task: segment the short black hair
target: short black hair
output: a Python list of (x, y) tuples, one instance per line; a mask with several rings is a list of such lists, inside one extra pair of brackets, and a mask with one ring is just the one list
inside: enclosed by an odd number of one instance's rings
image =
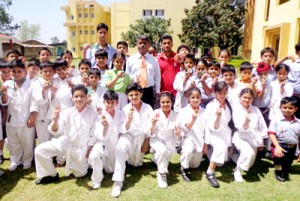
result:
[(117, 93), (115, 91), (111, 90), (108, 90), (104, 93), (103, 98), (103, 99), (107, 101), (108, 100), (114, 100), (118, 101), (119, 97)]
[(221, 68), (221, 73), (224, 74), (226, 72), (231, 72), (235, 74), (236, 74), (236, 71), (234, 66), (232, 65), (227, 64), (225, 65)]
[(71, 51), (69, 50), (65, 50), (61, 52), (60, 57), (62, 58), (65, 54), (69, 54), (73, 59), (73, 55)]
[(40, 61), (36, 58), (31, 58), (30, 60), (29, 58), (28, 65), (27, 63), (28, 67), (35, 66), (39, 67), (40, 65)]
[(240, 72), (247, 69), (251, 69), (252, 71), (253, 67), (250, 62), (242, 62), (240, 66)]
[(128, 43), (127, 42), (123, 40), (124, 41), (118, 41), (117, 43), (117, 47), (120, 45), (124, 45), (127, 49), (128, 47)]
[(59, 58), (57, 59), (56, 59), (53, 65), (54, 69), (58, 69), (57, 68), (65, 66), (67, 69), (68, 66), (67, 61), (63, 60), (65, 59)]
[(41, 53), (41, 51), (48, 51), (51, 57), (52, 54), (49, 48), (45, 47), (44, 47), (40, 49), (39, 48), (38, 55), (42, 54)]
[(195, 64), (196, 61), (195, 56), (193, 54), (189, 53), (184, 57), (183, 61), (184, 61), (188, 58), (192, 59), (194, 62)]
[(300, 42), (295, 45), (295, 50), (297, 54), (300, 50)]
[(133, 82), (127, 86), (126, 89), (125, 93), (127, 94), (131, 91), (138, 91), (142, 93), (143, 92), (143, 88), (136, 82)]
[(221, 69), (221, 64), (218, 62), (209, 62), (208, 64), (208, 68), (213, 67), (218, 67), (216, 68)]
[(101, 80), (101, 73), (99, 69), (97, 68), (91, 68), (88, 72), (88, 76), (93, 75), (97, 75)]
[(99, 56), (108, 58), (108, 54), (106, 50), (102, 49), (98, 49), (95, 53), (95, 58), (99, 57)]
[(291, 103), (293, 106), (298, 107), (298, 104), (297, 99), (296, 99), (293, 97), (286, 97), (282, 98), (280, 102), (280, 106), (283, 106), (281, 105)]
[(179, 53), (179, 51), (183, 48), (188, 49), (189, 53), (190, 51), (190, 50), (189, 46), (185, 45), (186, 44), (181, 44), (177, 49), (177, 53)]
[(5, 60), (1, 59), (0, 62), (0, 69), (5, 68), (11, 68), (11, 62), (9, 62)]
[(86, 86), (82, 84), (78, 84), (78, 85), (73, 86), (71, 91), (72, 97), (74, 95), (75, 91), (82, 91), (87, 95), (88, 94), (88, 90)]
[(97, 33), (100, 29), (104, 28), (102, 29), (106, 29), (107, 32), (109, 30), (107, 25), (104, 23), (100, 23), (97, 25), (97, 29), (96, 27)]
[(137, 42), (139, 40), (144, 40), (150, 43), (150, 42), (149, 38), (145, 35), (139, 35), (138, 38)]
[(161, 38), (161, 42), (166, 39), (171, 39), (169, 40), (173, 41), (172, 36), (168, 34), (166, 34), (166, 33), (162, 35)]
[(52, 67), (50, 68), (54, 69), (54, 63), (50, 61), (43, 61), (45, 62), (41, 62), (40, 66), (40, 70), (41, 70), (46, 67)]
[(82, 59), (78, 65), (79, 68), (82, 64), (88, 65), (91, 69), (91, 62), (87, 59)]
[(275, 52), (273, 48), (269, 47), (266, 47), (262, 49), (260, 53), (261, 57), (266, 53), (268, 52), (272, 54), (274, 56), (275, 56)]
[(279, 64), (275, 69), (275, 72), (277, 72), (282, 69), (286, 70), (289, 74), (290, 70), (290, 67), (287, 65), (283, 63)]
[(22, 56), (20, 52), (16, 49), (11, 49), (6, 52), (6, 57), (7, 57), (11, 54), (15, 54), (19, 56)]
[(11, 61), (10, 64), (10, 68), (18, 67), (19, 68), (25, 69), (25, 66), (23, 62), (21, 61), (23, 60), (15, 59)]

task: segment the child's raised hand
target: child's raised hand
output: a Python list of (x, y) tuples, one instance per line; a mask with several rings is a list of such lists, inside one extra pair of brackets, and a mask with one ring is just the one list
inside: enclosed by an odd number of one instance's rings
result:
[(3, 95), (7, 95), (8, 86), (2, 86), (0, 87), (0, 91), (1, 91)]
[(194, 114), (192, 116), (193, 119), (197, 119), (197, 118), (199, 114), (199, 110), (197, 108), (194, 112)]
[(212, 85), (215, 85), (218, 81), (219, 80), (217, 76), (215, 77), (214, 77), (212, 81)]
[(181, 54), (177, 54), (174, 56), (174, 60), (179, 63), (182, 63), (183, 59), (183, 56), (179, 55)]
[(102, 115), (101, 118), (101, 124), (104, 126), (102, 127), (107, 127), (109, 124), (108, 123), (105, 115)]
[(86, 51), (90, 48), (91, 48), (91, 44), (87, 43), (86, 42), (83, 46), (83, 50)]
[(53, 121), (56, 122), (59, 120), (60, 112), (60, 107), (61, 106), (57, 105), (54, 111), (53, 116)]
[(91, 96), (92, 95), (88, 94), (86, 103), (88, 104), (86, 105), (91, 105), (92, 101)]
[(181, 131), (179, 127), (177, 126), (175, 126), (174, 132), (175, 136), (180, 137), (181, 137)]
[(53, 82), (51, 81), (46, 81), (43, 85), (43, 91), (45, 91), (51, 88), (53, 84)]
[(117, 76), (118, 78), (119, 76), (119, 78), (124, 76), (125, 72), (123, 71), (118, 71)]
[(246, 119), (249, 123), (251, 120), (251, 110), (250, 107), (247, 111), (247, 114)]
[(127, 115), (127, 118), (131, 120), (133, 119), (133, 115), (134, 109), (133, 107), (131, 108), (130, 109)]
[(205, 73), (201, 76), (200, 81), (205, 81), (207, 78), (208, 77), (207, 72), (203, 72)]
[(280, 158), (284, 156), (284, 153), (287, 151), (285, 150), (279, 145), (278, 145), (276, 146), (275, 147), (275, 156)]
[(101, 107), (97, 107), (96, 105), (96, 110), (98, 114), (102, 114), (102, 110), (103, 111)]
[(223, 106), (220, 104), (218, 109), (216, 110), (216, 114), (217, 116), (221, 116), (222, 112), (222, 110)]

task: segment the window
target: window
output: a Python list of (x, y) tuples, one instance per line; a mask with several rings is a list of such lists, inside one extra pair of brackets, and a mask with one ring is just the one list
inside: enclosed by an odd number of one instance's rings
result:
[(73, 36), (75, 36), (75, 32), (73, 31), (71, 31), (71, 36), (75, 37)]
[(74, 15), (71, 15), (70, 18), (70, 20), (74, 20)]
[(92, 5), (91, 3), (90, 7), (94, 7), (93, 3)]
[(164, 10), (155, 10), (155, 16), (158, 17), (164, 17)]
[(85, 34), (88, 34), (89, 33), (88, 30), (85, 30)]
[(81, 31), (80, 29), (79, 34), (82, 34), (82, 30)]
[(81, 52), (83, 49), (83, 47), (80, 47)]
[(76, 52), (76, 48), (74, 47), (70, 48), (72, 49), (72, 52)]
[(78, 16), (80, 17), (78, 18), (82, 18), (82, 14), (80, 12)]
[(86, 12), (85, 14), (85, 18), (88, 18), (88, 14)]
[(92, 13), (91, 16), (91, 18), (94, 18), (94, 13)]
[(143, 10), (143, 17), (148, 17), (152, 16), (152, 10)]
[(93, 30), (92, 29), (91, 34), (95, 34), (95, 31)]

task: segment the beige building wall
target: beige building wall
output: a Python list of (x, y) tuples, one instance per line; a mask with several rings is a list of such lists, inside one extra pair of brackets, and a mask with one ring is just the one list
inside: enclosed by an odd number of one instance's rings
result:
[[(282, 58), (288, 54), (295, 54), (294, 45), (300, 41), (299, 27), (300, 29), (300, 0), (256, 0), (254, 6), (254, 11), (253, 26), (251, 42), (252, 49), (251, 50), (251, 61), (260, 60), (260, 51), (265, 47), (269, 46), (275, 49), (278, 54), (278, 58)], [(245, 27), (246, 29), (250, 27)], [(250, 38), (244, 39), (246, 40)]]
[[(181, 32), (181, 20), (186, 17), (183, 9), (190, 9), (195, 5), (195, 0), (150, 0), (128, 0), (128, 2), (122, 3), (113, 3), (111, 8), (112, 18), (112, 31), (113, 29), (112, 38), (113, 45), (115, 45), (117, 41), (121, 40), (121, 33), (126, 32), (129, 28), (129, 24), (135, 24), (135, 20), (141, 19), (152, 16), (159, 17), (166, 19), (171, 19), (171, 25), (169, 29), (173, 31), (172, 35), (174, 44), (173, 50), (176, 50), (181, 43), (178, 36)], [(132, 54), (136, 52), (136, 48), (130, 48), (129, 53)], [(153, 12), (150, 15), (149, 11)], [(158, 16), (163, 13), (163, 16)]]
[[(78, 57), (82, 57), (82, 48), (84, 43), (95, 43), (97, 40), (97, 34), (96, 29), (97, 25), (101, 22), (106, 23), (110, 28), (111, 26), (110, 8), (106, 6), (99, 5), (95, 0), (85, 1), (87, 0), (69, 0), (68, 5), (61, 7), (61, 10), (65, 11), (66, 15), (66, 21), (64, 25), (67, 29), (67, 41), (68, 49), (73, 52), (73, 57), (77, 58)], [(110, 43), (110, 31), (108, 41)]]

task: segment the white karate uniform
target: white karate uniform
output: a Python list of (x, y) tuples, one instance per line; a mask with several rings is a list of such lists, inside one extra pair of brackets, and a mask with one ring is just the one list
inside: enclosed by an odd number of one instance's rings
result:
[[(185, 84), (183, 83), (185, 78), (186, 71), (184, 70), (181, 71), (177, 73), (174, 81), (173, 84), (174, 89), (177, 91), (175, 99), (174, 107), (174, 111), (178, 113), (180, 112), (181, 108), (185, 107), (188, 103), (188, 99), (185, 95), (184, 93), (191, 84), (195, 79), (195, 77), (193, 76), (190, 77)], [(195, 74), (194, 68), (193, 70), (193, 75)]]
[(280, 102), (283, 97), (292, 96), (293, 94), (293, 87), (292, 83), (287, 80), (286, 81), (283, 94), (280, 93), (280, 85), (278, 80), (276, 80), (271, 82), (272, 90), (272, 95), (271, 102), (269, 119), (272, 120), (272, 118), (276, 118), (277, 116), (281, 115), (280, 104)]
[[(171, 110), (169, 115), (167, 118), (164, 113), (161, 109), (156, 109), (152, 114), (148, 122), (149, 131), (150, 139), (150, 145), (151, 147), (154, 151), (153, 161), (157, 164), (158, 172), (161, 173), (168, 173), (168, 168), (169, 162), (172, 156), (173, 156), (177, 153), (175, 148), (176, 144), (175, 127), (176, 125), (179, 129), (180, 128), (180, 124), (177, 120), (177, 113), (172, 110)], [(157, 120), (155, 130), (153, 134), (150, 133), (150, 129), (152, 126), (152, 118), (156, 116), (159, 119)]]
[(135, 107), (133, 107), (131, 103), (130, 103), (125, 106), (123, 110), (125, 113), (127, 115), (132, 107), (134, 108), (133, 117), (132, 121), (129, 128), (125, 134), (120, 135), (120, 137), (116, 147), (115, 158), (116, 156), (115, 167), (114, 172), (112, 180), (115, 181), (124, 181), (125, 170), (126, 166), (126, 160), (130, 165), (138, 167), (138, 166), (142, 166), (144, 153), (141, 152), (141, 147), (145, 139), (145, 137), (148, 133), (148, 128), (146, 123), (150, 117), (153, 111), (150, 105), (143, 103), (142, 104), (140, 111), (137, 111)]
[[(47, 115), (52, 97), (50, 96), (54, 96), (50, 89), (49, 89), (45, 92), (45, 96), (44, 98), (42, 94), (43, 86), (46, 82), (43, 78), (39, 78), (34, 84), (33, 89), (33, 93), (36, 99), (38, 108), (38, 112), (36, 122), (36, 126), (35, 124), (38, 140), (40, 144), (48, 141), (51, 139), (51, 135), (49, 131), (48, 130), (48, 125), (50, 124), (52, 117), (48, 118), (47, 119)], [(58, 89), (58, 86), (53, 85), (56, 83), (52, 82), (53, 83), (52, 87), (54, 87)]]
[(101, 183), (103, 176), (103, 168), (108, 173), (113, 173), (115, 166), (115, 149), (117, 145), (119, 138), (120, 133), (126, 133), (125, 121), (126, 117), (123, 111), (115, 110), (115, 114), (113, 118), (108, 112), (103, 112), (102, 115), (105, 115), (107, 121), (109, 125), (105, 136), (103, 136), (103, 126), (99, 117), (96, 123), (95, 135), (98, 139), (97, 143), (94, 145), (92, 150), (89, 156), (89, 163), (93, 167), (93, 172), (91, 176), (92, 181), (96, 183)]
[(184, 133), (183, 140), (181, 144), (181, 153), (180, 160), (181, 166), (185, 169), (192, 167), (190, 168), (195, 168), (199, 167), (200, 164), (202, 159), (203, 153), (203, 148), (205, 141), (205, 125), (206, 123), (205, 112), (204, 108), (199, 107), (199, 113), (197, 118), (191, 130), (187, 130), (189, 129), (185, 125), (192, 121), (192, 116), (195, 112), (190, 105), (189, 103), (186, 107), (181, 110), (178, 117), (181, 124), (181, 129), (182, 129)]
[(233, 154), (231, 157), (238, 167), (239, 167), (245, 171), (247, 171), (251, 168), (255, 161), (257, 151), (257, 147), (263, 146), (263, 138), (267, 138), (267, 127), (263, 117), (260, 111), (257, 107), (251, 105), (250, 107), (251, 113), (249, 127), (246, 131), (243, 127), (246, 118), (248, 114), (248, 110), (239, 103), (234, 104), (233, 111), (233, 115), (235, 126), (237, 130), (234, 134), (232, 141), (239, 153), (240, 154)]
[(22, 164), (26, 166), (31, 164), (33, 157), (33, 153), (35, 138), (34, 128), (28, 128), (27, 123), (29, 117), (31, 112), (37, 112), (38, 110), (34, 96), (32, 94), (33, 90), (33, 86), (29, 80), (26, 79), (20, 89), (15, 88), (15, 80), (9, 80), (4, 83), (4, 86), (8, 86), (8, 103), (3, 104), (1, 96), (0, 101), (0, 105), (8, 105), (7, 115), (8, 115), (6, 126), (7, 138), (9, 142), (11, 154), (11, 161), (12, 165), (18, 165)]
[(56, 139), (55, 138), (50, 141), (44, 143), (37, 146), (35, 150), (35, 160), (37, 176), (39, 178), (45, 177), (51, 175), (56, 175), (56, 171), (54, 165), (52, 161), (52, 157), (66, 155), (66, 160), (65, 175), (69, 176), (71, 169), (74, 176), (79, 177), (83, 176), (87, 173), (88, 165), (86, 155), (88, 147), (94, 145), (96, 142), (96, 138), (94, 134), (95, 128), (95, 123), (97, 118), (97, 114), (91, 108), (85, 107), (80, 113), (74, 106), (63, 111), (60, 115), (57, 132), (53, 132), (51, 129), (53, 123), (52, 121), (48, 128), (52, 135), (63, 134), (62, 136)]
[(92, 101), (90, 105), (89, 106), (93, 108), (96, 112), (97, 110), (97, 108), (102, 108), (104, 110), (103, 96), (106, 91), (101, 85), (100, 87), (100, 81), (97, 86), (96, 91), (94, 91), (90, 90), (90, 87), (88, 87), (88, 95)]
[(208, 158), (213, 162), (218, 164), (219, 165), (223, 165), (228, 159), (229, 154), (228, 152), (228, 148), (232, 146), (232, 141), (231, 143), (232, 136), (232, 132), (230, 128), (228, 126), (228, 122), (229, 122), (231, 118), (230, 111), (227, 105), (222, 110), (219, 128), (215, 129), (214, 126), (215, 121), (217, 117), (216, 112), (219, 107), (220, 103), (215, 99), (209, 103), (206, 108), (206, 114), (205, 114), (207, 118), (206, 123), (207, 121), (206, 128), (206, 133), (209, 144), (212, 148), (212, 150), (208, 150)]
[(241, 86), (239, 85), (242, 85), (237, 82), (235, 80), (234, 83), (233, 87), (230, 87), (228, 84), (228, 91), (227, 96), (228, 100), (232, 101), (230, 102), (234, 102), (238, 100), (239, 100), (239, 95), (241, 90)]

